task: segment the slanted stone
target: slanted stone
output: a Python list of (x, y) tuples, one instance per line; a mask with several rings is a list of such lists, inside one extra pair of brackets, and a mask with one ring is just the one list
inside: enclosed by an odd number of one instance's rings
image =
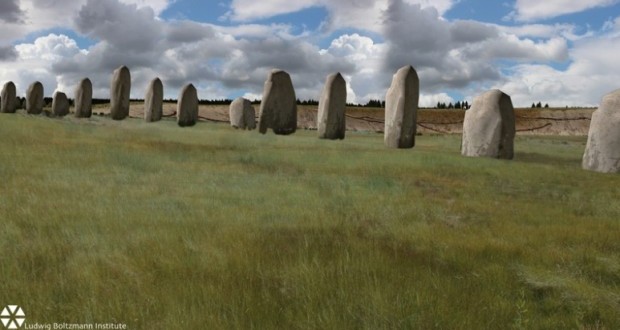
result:
[(620, 173), (620, 88), (604, 96), (601, 105), (592, 115), (588, 138), (582, 164), (583, 169), (604, 173)]
[(0, 97), (1, 102), (0, 109), (0, 113), (15, 113), (18, 104), (18, 100), (16, 98), (16, 88), (14, 82), (8, 81), (10, 82), (5, 83), (1, 92)]
[(178, 99), (177, 110), (177, 122), (180, 127), (194, 126), (198, 119), (198, 97), (196, 88), (191, 84), (187, 84), (181, 91)]
[(161, 120), (163, 112), (163, 82), (158, 78), (154, 78), (150, 83), (147, 90), (145, 97), (145, 110), (144, 114), (146, 122), (156, 122)]
[(110, 97), (111, 101), (111, 107), (110, 114), (112, 119), (117, 120), (124, 120), (129, 114), (131, 82), (130, 70), (126, 66), (122, 66), (117, 69), (114, 72), (111, 84), (111, 93)]
[(474, 157), (488, 157), (502, 159), (512, 159), (514, 155), (514, 139), (516, 131), (515, 124), (515, 115), (513, 106), (510, 96), (499, 90), (491, 90), (475, 98), (473, 103), (470, 109), (466, 111), (464, 120), (461, 152), (463, 156)]
[(241, 97), (233, 101), (229, 107), (229, 111), (230, 123), (233, 128), (238, 129), (245, 129), (252, 130), (256, 128), (255, 110), (250, 101)]
[(69, 112), (69, 107), (70, 107), (68, 99), (65, 93), (61, 92), (56, 92), (54, 95), (52, 103), (52, 113), (57, 116), (66, 116)]
[(419, 95), (419, 79), (415, 69), (411, 66), (405, 66), (397, 71), (393, 78), (391, 86), (388, 90), (386, 96), (384, 143), (389, 148), (413, 148), (415, 145), (415, 141)]
[(322, 94), (319, 104), (317, 122), (319, 138), (324, 139), (344, 139), (346, 130), (346, 117), (345, 117), (347, 93), (346, 88), (346, 82), (340, 73), (336, 73), (328, 76)]
[(83, 78), (77, 86), (75, 92), (75, 117), (80, 118), (90, 118), (92, 114), (92, 96), (93, 90), (91, 81), (87, 78)]
[(265, 134), (270, 127), (276, 135), (287, 135), (295, 133), (297, 126), (297, 108), (295, 91), (290, 76), (287, 72), (280, 70), (273, 70), (269, 75), (267, 81), (265, 82), (262, 100), (260, 107), (259, 124), (259, 132)]
[(40, 82), (36, 81), (30, 85), (27, 91), (26, 100), (26, 110), (28, 114), (41, 114), (43, 109), (44, 103), (44, 91), (43, 86)]

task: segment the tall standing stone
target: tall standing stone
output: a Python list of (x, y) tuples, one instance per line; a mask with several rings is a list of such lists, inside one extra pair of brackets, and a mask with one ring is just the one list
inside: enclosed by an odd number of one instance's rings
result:
[(346, 88), (346, 82), (340, 73), (336, 73), (328, 76), (322, 94), (319, 104), (317, 122), (319, 138), (324, 139), (344, 139), (346, 130), (346, 117), (345, 117), (347, 93)]
[(515, 122), (515, 115), (513, 106), (510, 96), (499, 90), (491, 90), (475, 98), (471, 108), (467, 110), (464, 118), (462, 144), (461, 152), (463, 156), (474, 157), (487, 157), (503, 159), (512, 159), (514, 155), (514, 138), (516, 133)]
[(411, 66), (405, 66), (397, 71), (393, 78), (391, 86), (386, 94), (385, 125), (384, 142), (387, 147), (392, 148), (413, 148), (415, 145), (415, 141), (419, 95), (419, 79), (415, 69)]
[(295, 91), (290, 76), (287, 72), (280, 70), (273, 70), (269, 75), (267, 80), (264, 85), (263, 98), (260, 106), (259, 125), (259, 132), (264, 135), (270, 127), (276, 135), (287, 135), (292, 134), (296, 131), (297, 125), (297, 108)]
[(52, 103), (52, 113), (57, 116), (66, 116), (69, 112), (70, 105), (67, 97), (65, 93), (61, 92), (56, 92), (54, 95)]
[(592, 115), (587, 144), (583, 158), (582, 167), (587, 170), (605, 173), (616, 173), (620, 172), (620, 88), (604, 96), (601, 105)]
[(233, 128), (240, 129), (245, 129), (252, 130), (256, 128), (255, 110), (250, 101), (241, 97), (233, 101), (229, 107), (229, 111), (230, 123)]
[(87, 78), (83, 78), (80, 82), (76, 88), (75, 93), (75, 117), (80, 118), (90, 118), (92, 114), (92, 96), (93, 90), (91, 81)]
[(28, 114), (41, 114), (43, 109), (44, 101), (44, 91), (43, 86), (40, 82), (36, 81), (30, 85), (27, 91), (26, 100), (26, 110)]
[(180, 127), (194, 126), (198, 119), (198, 97), (196, 88), (191, 84), (187, 84), (181, 91), (178, 99), (177, 110), (177, 122)]
[(15, 84), (10, 81), (5, 83), (2, 90), (0, 97), (1, 101), (0, 110), (1, 113), (15, 113), (17, 107), (16, 90)]
[(153, 122), (160, 121), (162, 117), (163, 111), (163, 82), (158, 78), (154, 78), (150, 83), (147, 90), (145, 97), (145, 110), (144, 114), (146, 122)]
[(111, 101), (111, 108), (110, 113), (113, 120), (124, 120), (129, 114), (131, 82), (130, 70), (126, 66), (122, 66), (117, 69), (114, 72), (111, 84), (111, 93), (110, 97)]

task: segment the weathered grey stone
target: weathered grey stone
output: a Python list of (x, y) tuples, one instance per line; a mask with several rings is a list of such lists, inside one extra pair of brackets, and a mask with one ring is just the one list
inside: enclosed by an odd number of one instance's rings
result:
[(346, 130), (346, 117), (345, 117), (347, 93), (346, 88), (346, 82), (340, 73), (336, 73), (328, 76), (322, 94), (319, 104), (317, 122), (319, 138), (326, 139), (344, 139)]
[(66, 116), (69, 112), (69, 102), (67, 97), (65, 93), (61, 92), (56, 92), (54, 95), (52, 103), (52, 113), (57, 116)]
[(91, 81), (87, 78), (83, 78), (77, 86), (75, 92), (75, 117), (80, 118), (90, 118), (92, 115), (92, 96), (93, 90)]
[(252, 130), (256, 129), (256, 113), (255, 109), (251, 104), (251, 102), (247, 101), (250, 103), (248, 107), (244, 106), (244, 115), (245, 125), (247, 130)]
[(238, 129), (245, 129), (252, 130), (256, 128), (255, 110), (250, 101), (241, 97), (232, 102), (229, 108), (229, 112), (230, 122), (232, 127)]
[(177, 122), (179, 126), (183, 127), (190, 126), (194, 126), (198, 119), (198, 97), (196, 88), (191, 84), (187, 84), (181, 91), (178, 99), (177, 110)]
[(124, 120), (129, 114), (131, 82), (130, 70), (126, 66), (122, 66), (117, 69), (114, 72), (111, 84), (111, 93), (110, 97), (111, 101), (111, 111), (110, 109), (111, 118), (115, 120)]
[(29, 87), (27, 91), (26, 100), (26, 109), (27, 113), (32, 114), (41, 114), (43, 109), (44, 101), (44, 91), (43, 86), (39, 81), (32, 83)]
[(0, 113), (15, 113), (17, 107), (16, 90), (15, 84), (10, 81), (5, 83), (2, 90), (0, 97), (1, 102), (0, 109)]
[(391, 86), (388, 90), (386, 96), (384, 142), (387, 147), (392, 148), (413, 148), (415, 145), (415, 141), (419, 95), (419, 79), (415, 69), (411, 66), (405, 66), (397, 71), (393, 78)]
[(163, 82), (158, 78), (154, 78), (150, 83), (147, 90), (145, 97), (145, 110), (144, 114), (146, 122), (156, 122), (161, 120), (163, 112)]
[(291, 79), (288, 73), (281, 70), (273, 70), (264, 85), (263, 98), (260, 106), (259, 125), (259, 132), (265, 134), (270, 127), (276, 135), (287, 135), (292, 134), (296, 131), (297, 125), (297, 108), (295, 92)]
[(604, 96), (601, 105), (592, 115), (587, 144), (583, 158), (582, 167), (587, 170), (605, 173), (620, 173), (620, 88)]
[(463, 156), (474, 157), (487, 157), (503, 159), (512, 159), (514, 155), (514, 139), (516, 131), (515, 124), (515, 115), (513, 106), (510, 96), (499, 90), (491, 90), (475, 98), (471, 108), (467, 110), (464, 118), (462, 144), (461, 152)]

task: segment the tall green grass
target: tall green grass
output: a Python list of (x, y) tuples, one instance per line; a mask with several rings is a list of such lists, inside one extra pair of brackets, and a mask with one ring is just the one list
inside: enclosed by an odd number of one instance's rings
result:
[(304, 131), (285, 137), (232, 130), (229, 126), (203, 123), (186, 130), (170, 120), (148, 125), (139, 120), (112, 121), (105, 118), (82, 120), (1, 114), (0, 123), (0, 305), (17, 304), (25, 309), (28, 323), (77, 322), (124, 322), (132, 329), (351, 329), (415, 328), (432, 329), (619, 329), (620, 319), (620, 176), (586, 172), (579, 168), (586, 138), (517, 137), (515, 161), (464, 158), (459, 155), (460, 136), (419, 136), (414, 150), (384, 149), (382, 136), (372, 133), (349, 133), (345, 141), (317, 140), (316, 132)]

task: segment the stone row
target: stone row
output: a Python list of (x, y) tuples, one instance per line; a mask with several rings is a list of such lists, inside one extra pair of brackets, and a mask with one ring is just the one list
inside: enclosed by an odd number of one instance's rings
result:
[[(461, 154), (468, 157), (487, 157), (510, 160), (514, 158), (514, 140), (516, 133), (514, 108), (510, 96), (499, 90), (491, 90), (476, 97), (470, 109), (466, 111), (463, 126)], [(387, 148), (414, 148), (415, 142), (420, 82), (413, 66), (405, 66), (397, 71), (386, 94), (384, 143)], [(606, 173), (620, 173), (620, 89), (605, 96), (600, 107), (593, 114), (582, 165), (584, 169)], [(297, 99), (290, 75), (286, 71), (276, 69), (270, 72), (265, 83), (258, 118), (258, 131), (265, 135), (270, 128), (277, 135), (289, 135), (295, 133), (297, 126)], [(328, 76), (319, 103), (317, 119), (318, 136), (322, 139), (340, 140), (345, 139), (347, 84), (340, 72)], [(129, 115), (131, 76), (127, 66), (122, 66), (113, 72), (110, 91), (110, 113), (113, 120), (121, 120)], [(179, 94), (176, 113), (178, 126), (185, 127), (195, 125), (199, 118), (197, 89), (191, 84), (184, 86)], [(248, 99), (239, 98), (232, 102), (229, 109), (230, 125), (235, 128), (252, 130), (257, 127), (255, 110)], [(150, 82), (146, 92), (144, 117), (146, 122), (155, 122), (161, 120), (163, 113), (163, 84), (158, 77)], [(75, 117), (88, 118), (92, 113), (92, 84), (86, 77), (78, 85), (75, 92)], [(28, 86), (25, 110), (30, 114), (41, 114), (43, 107), (43, 86), (39, 81)], [(0, 113), (14, 113), (18, 107), (15, 84), (7, 82), (2, 89)], [(52, 109), (53, 115), (64, 116), (69, 113), (69, 104), (66, 94), (57, 91), (53, 97)]]

